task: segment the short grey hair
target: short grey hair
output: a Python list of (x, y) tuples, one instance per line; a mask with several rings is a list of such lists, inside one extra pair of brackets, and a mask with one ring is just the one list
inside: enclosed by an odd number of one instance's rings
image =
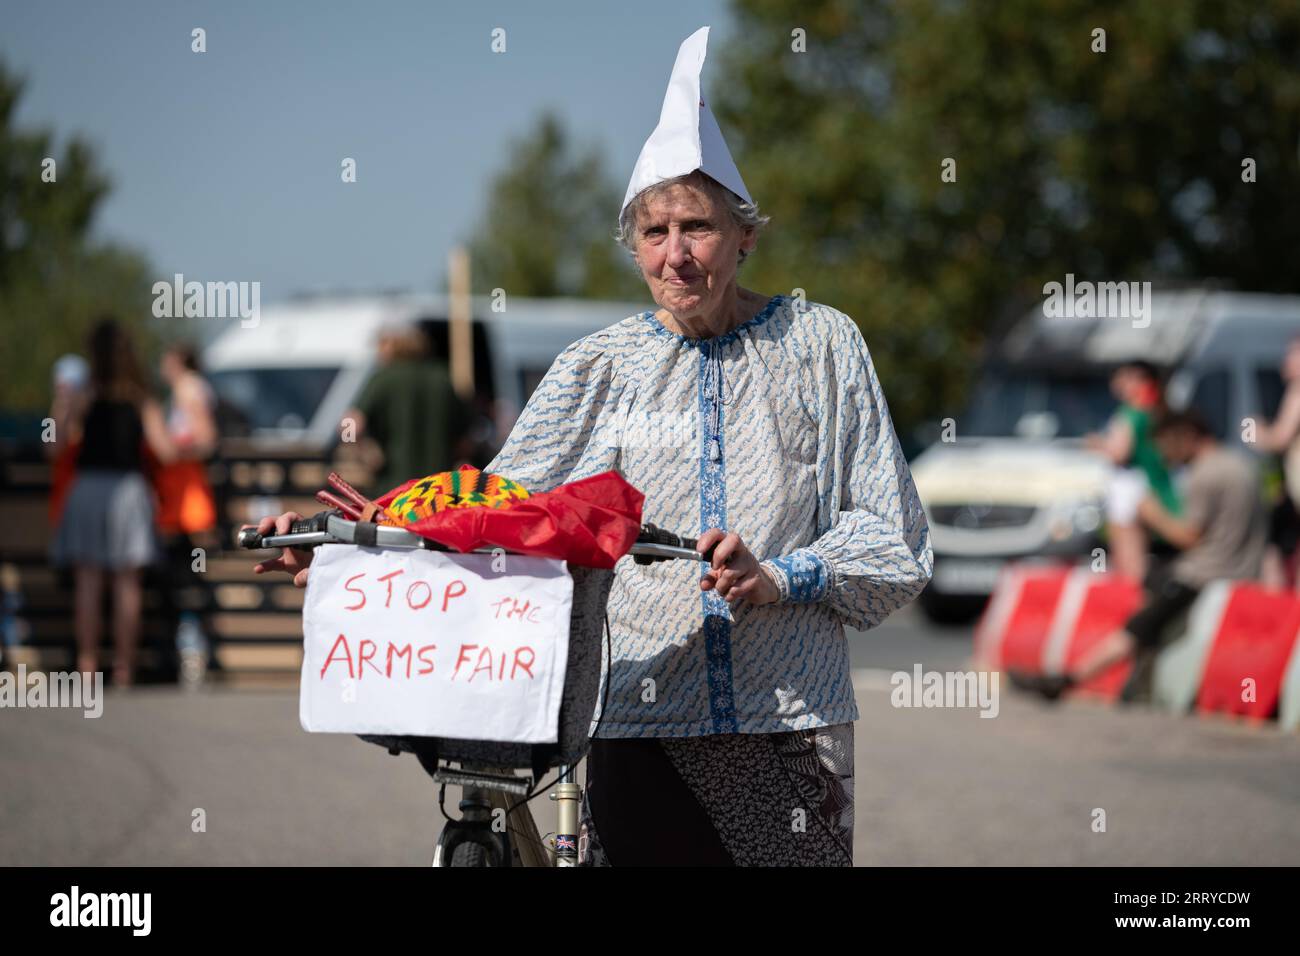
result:
[[(647, 201), (668, 188), (679, 185), (694, 186), (708, 190), (716, 199), (721, 201), (734, 223), (744, 230), (751, 229), (760, 230), (770, 222), (770, 217), (761, 214), (756, 204), (746, 201), (700, 170), (696, 170), (689, 173), (662, 181), (639, 192), (621, 213), (618, 228), (613, 238), (635, 257), (637, 245), (636, 225), (638, 216), (644, 209)], [(743, 262), (749, 253), (743, 249), (739, 251), (738, 264)]]

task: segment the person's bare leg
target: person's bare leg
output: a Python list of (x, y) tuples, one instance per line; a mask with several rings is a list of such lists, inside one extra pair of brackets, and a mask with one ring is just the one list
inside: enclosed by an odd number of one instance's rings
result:
[(1111, 570), (1141, 582), (1144, 578), (1146, 569), (1147, 553), (1146, 535), (1141, 527), (1135, 524), (1110, 524), (1107, 529), (1110, 547)]
[(76, 566), (75, 573), (74, 626), (77, 648), (76, 671), (92, 675), (98, 668), (98, 652), (101, 635), (101, 609), (104, 574), (100, 569), (88, 566)]
[(1090, 648), (1076, 666), (1069, 671), (1069, 676), (1076, 682), (1083, 683), (1108, 669), (1120, 661), (1133, 655), (1136, 649), (1136, 641), (1127, 631), (1120, 629), (1108, 635)]
[(113, 681), (116, 686), (129, 687), (133, 681), (135, 658), (139, 637), (142, 599), (142, 588), (139, 568), (114, 571), (114, 655)]
[(1260, 582), (1266, 587), (1280, 590), (1285, 588), (1287, 576), (1284, 557), (1279, 549), (1274, 545), (1269, 545), (1266, 549), (1261, 563)]

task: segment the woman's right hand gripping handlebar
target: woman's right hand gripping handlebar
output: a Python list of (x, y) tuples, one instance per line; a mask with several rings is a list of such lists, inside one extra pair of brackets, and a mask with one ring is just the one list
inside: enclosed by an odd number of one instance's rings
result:
[[(311, 550), (287, 548), (282, 548), (280, 556), (260, 562), (254, 568), (256, 575), (274, 571), (281, 571), (292, 575), (294, 587), (305, 588), (313, 555)], [(273, 531), (277, 534), (287, 534), (295, 521), (302, 520), (302, 516), (294, 512), (287, 512), (275, 517), (263, 517), (256, 526), (257, 532), (262, 535), (268, 535)]]

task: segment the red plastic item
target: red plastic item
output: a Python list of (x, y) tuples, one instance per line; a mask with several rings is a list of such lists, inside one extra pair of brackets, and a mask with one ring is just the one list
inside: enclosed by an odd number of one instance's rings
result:
[[(1096, 643), (1123, 627), (1142, 602), (1142, 587), (1136, 580), (1116, 574), (1097, 575), (1090, 583), (1077, 617), (1072, 626), (1066, 657), (1066, 668), (1071, 671)], [(1110, 700), (1117, 699), (1132, 671), (1132, 661), (1125, 659), (1075, 688), (1072, 692), (1096, 696)]]
[[(1271, 590), (1252, 584), (1239, 584), (1233, 588), (1207, 659), (1195, 708), (1202, 712), (1217, 711), (1243, 715), (1258, 720), (1268, 719), (1277, 708), (1283, 677), (1300, 629), (1300, 600), (1290, 593)], [(1253, 680), (1253, 695), (1247, 695), (1244, 683)], [(1243, 696), (1253, 696), (1254, 700), (1243, 700)]]
[[(446, 509), (406, 526), (407, 530), (462, 552), (498, 547), (514, 553), (560, 559), (579, 566), (610, 568), (631, 549), (640, 531), (645, 496), (612, 470), (500, 507), (474, 507)], [(398, 487), (378, 500), (380, 505), (387, 505), (405, 486)]]
[(1044, 649), (1061, 595), (1071, 571), (1068, 566), (1027, 567), (1016, 570), (1022, 575), (1018, 599), (997, 641), (998, 653), (995, 661), (1004, 669), (1041, 673)]

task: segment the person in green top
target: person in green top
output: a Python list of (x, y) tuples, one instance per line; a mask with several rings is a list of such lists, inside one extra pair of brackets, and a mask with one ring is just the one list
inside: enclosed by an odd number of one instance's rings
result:
[(1140, 581), (1146, 576), (1149, 546), (1147, 534), (1138, 518), (1138, 505), (1149, 491), (1173, 516), (1181, 513), (1178, 492), (1154, 438), (1155, 426), (1165, 410), (1159, 374), (1154, 366), (1144, 361), (1132, 361), (1121, 365), (1112, 373), (1111, 390), (1120, 404), (1105, 433), (1089, 435), (1085, 441), (1087, 447), (1104, 455), (1115, 464), (1116, 470), (1107, 489), (1107, 532), (1112, 570)]
[(371, 489), (375, 497), (411, 479), (454, 468), (460, 440), (472, 423), (473, 410), (455, 394), (446, 364), (429, 358), (427, 337), (415, 326), (389, 326), (380, 331), (377, 349), (379, 366), (362, 391), (355, 408), (347, 414), (356, 422), (356, 438), (369, 437), (383, 453), (383, 463), (376, 475)]

